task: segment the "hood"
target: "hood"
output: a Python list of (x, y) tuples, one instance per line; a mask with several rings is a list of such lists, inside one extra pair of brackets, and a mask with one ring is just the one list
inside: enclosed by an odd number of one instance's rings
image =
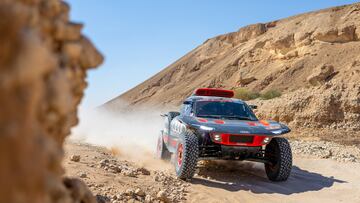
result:
[(257, 121), (226, 119), (203, 118), (197, 117), (186, 117), (184, 121), (189, 125), (193, 126), (193, 127), (203, 131), (208, 131), (225, 133), (234, 134), (245, 134), (268, 135), (277, 135), (284, 134), (290, 132), (290, 129), (285, 125), (281, 123), (275, 121), (267, 120), (257, 120)]

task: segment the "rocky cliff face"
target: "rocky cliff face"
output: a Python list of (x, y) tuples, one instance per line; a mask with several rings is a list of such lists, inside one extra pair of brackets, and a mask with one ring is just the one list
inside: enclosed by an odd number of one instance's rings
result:
[(244, 27), (235, 32), (218, 36), (207, 41), (156, 75), (120, 96), (108, 102), (105, 106), (109, 108), (117, 108), (123, 101), (132, 106), (151, 105), (149, 106), (179, 105), (183, 98), (191, 94), (195, 88), (202, 87), (234, 88), (239, 87), (245, 87), (252, 90), (261, 91), (276, 89), (288, 95), (273, 101), (261, 102), (265, 106), (258, 111), (264, 117), (276, 117), (284, 122), (294, 121), (301, 126), (311, 122), (316, 126), (358, 126), (360, 116), (359, 104), (360, 56), (360, 3), (351, 5), (343, 6), (308, 13), (272, 22), (255, 24)]
[(82, 97), (86, 83), (85, 79), (87, 70), (98, 66), (103, 60), (102, 56), (85, 36), (81, 34), (82, 24), (69, 22), (69, 5), (59, 0), (1, 0), (0, 5), (0, 134), (0, 202), (94, 202), (93, 198), (81, 182), (70, 179), (62, 180), (63, 170), (61, 164), (63, 153), (62, 145), (72, 126), (77, 123), (77, 107)]
[(342, 131), (347, 130), (358, 132), (360, 128), (360, 87), (358, 83), (338, 84), (333, 84), (329, 82), (324, 85), (305, 89), (303, 88), (299, 90), (268, 101), (257, 100), (251, 102), (259, 105), (258, 114), (259, 117), (271, 119), (284, 122), (291, 125), (294, 128), (300, 128), (304, 127), (311, 128), (323, 128), (338, 129)]

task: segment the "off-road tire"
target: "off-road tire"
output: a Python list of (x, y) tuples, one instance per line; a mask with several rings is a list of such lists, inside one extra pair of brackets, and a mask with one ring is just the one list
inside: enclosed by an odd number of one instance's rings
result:
[(166, 146), (163, 140), (163, 136), (161, 131), (158, 138), (156, 153), (156, 157), (159, 159), (166, 160), (170, 160), (171, 158), (171, 151), (170, 153)]
[(268, 179), (272, 181), (286, 181), (288, 178), (291, 172), (292, 166), (292, 153), (290, 145), (286, 138), (281, 138), (277, 137), (272, 139), (270, 143), (266, 145), (265, 152), (265, 158), (271, 161), (271, 163), (265, 163), (265, 169)]
[[(181, 135), (177, 144), (174, 163), (175, 165), (175, 169), (177, 177), (184, 180), (192, 178), (194, 176), (197, 164), (199, 151), (198, 143), (198, 139), (196, 135), (192, 132), (191, 131), (187, 131), (182, 135)], [(179, 162), (179, 148), (181, 145), (183, 146), (182, 157), (181, 156), (182, 161), (180, 165)]]

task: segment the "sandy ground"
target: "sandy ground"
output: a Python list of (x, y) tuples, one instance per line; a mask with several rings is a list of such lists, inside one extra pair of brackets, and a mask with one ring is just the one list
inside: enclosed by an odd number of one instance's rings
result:
[[(293, 172), (287, 182), (274, 183), (267, 180), (262, 164), (255, 164), (247, 162), (237, 163), (224, 163), (208, 164), (199, 168), (198, 174), (190, 183), (178, 183), (187, 188), (180, 194), (181, 202), (260, 202), (264, 201), (271, 202), (360, 202), (360, 163), (344, 163), (328, 159), (321, 159), (310, 157), (300, 157), (295, 154), (294, 161)], [(148, 161), (144, 163), (141, 160), (129, 162), (122, 160), (120, 156), (114, 157), (110, 152), (104, 148), (81, 144), (67, 143), (66, 148), (66, 157), (64, 161), (66, 171), (66, 175), (78, 177), (82, 175), (84, 180), (93, 192), (95, 194), (106, 196), (110, 199), (115, 195), (122, 193), (129, 188), (142, 188), (146, 193), (156, 197), (156, 193), (169, 187), (176, 187), (176, 185), (168, 186), (173, 183), (160, 182), (153, 179), (159, 170), (172, 174), (171, 165), (154, 160), (154, 164), (148, 165)], [(99, 161), (104, 159), (118, 159), (120, 164), (128, 165), (135, 168), (143, 166), (151, 170), (151, 175), (140, 175), (136, 177), (130, 177), (120, 174), (115, 174), (105, 170), (97, 166)], [(76, 162), (70, 161), (69, 156), (75, 154), (82, 156), (80, 162)]]
[(189, 202), (257, 202), (263, 201), (272, 202), (360, 202), (360, 168), (360, 164), (356, 163), (341, 163), (331, 160), (308, 158), (295, 158), (292, 173), (288, 181), (279, 183), (274, 183), (267, 180), (262, 164), (245, 164), (237, 170), (233, 171), (217, 172), (219, 171), (207, 172), (211, 180), (195, 178), (191, 186), (190, 195), (188, 199)]

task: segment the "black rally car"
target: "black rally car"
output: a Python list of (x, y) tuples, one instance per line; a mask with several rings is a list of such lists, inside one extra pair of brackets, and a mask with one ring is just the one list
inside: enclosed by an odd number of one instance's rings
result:
[(180, 112), (169, 112), (163, 116), (165, 117), (165, 124), (164, 128), (160, 133), (157, 146), (157, 158), (169, 160), (172, 154), (175, 166), (176, 174), (179, 178), (184, 179), (192, 178), (195, 172), (196, 165), (199, 160), (213, 159), (232, 160), (245, 160), (265, 163), (266, 176), (273, 181), (285, 181), (289, 177), (292, 166), (292, 153), (288, 140), (280, 136), (291, 131), (285, 124), (272, 121), (258, 120), (252, 110), (257, 106), (249, 106), (244, 101), (232, 98), (234, 96), (234, 92), (230, 90), (226, 90), (207, 88), (196, 89), (193, 95), (189, 97), (184, 101)]

